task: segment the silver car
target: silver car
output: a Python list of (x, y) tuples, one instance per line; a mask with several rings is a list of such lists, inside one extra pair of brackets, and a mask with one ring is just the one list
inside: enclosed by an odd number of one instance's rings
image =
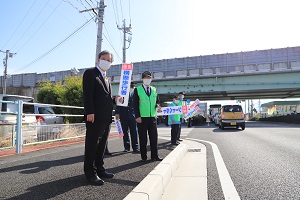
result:
[[(64, 124), (64, 118), (60, 116), (55, 116), (55, 112), (54, 112), (53, 108), (46, 106), (38, 105), (34, 105), (34, 111), (36, 115), (36, 120), (38, 124), (38, 129), (37, 133), (38, 137), (38, 141), (43, 141), (57, 139), (59, 136), (59, 134), (61, 126), (55, 124)], [(37, 115), (40, 114), (42, 115)]]

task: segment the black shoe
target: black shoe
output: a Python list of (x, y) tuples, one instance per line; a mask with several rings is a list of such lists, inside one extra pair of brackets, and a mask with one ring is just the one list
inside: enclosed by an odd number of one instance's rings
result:
[(141, 161), (145, 163), (146, 161), (147, 163), (147, 159), (141, 159)]
[(182, 139), (178, 139), (177, 141), (184, 141)]
[(139, 153), (141, 152), (137, 149), (133, 150), (133, 153)]
[(130, 150), (125, 149), (123, 152), (129, 152)]
[(114, 176), (114, 174), (112, 173), (110, 173), (106, 171), (98, 171), (97, 174), (99, 177), (104, 178), (113, 178)]
[(111, 152), (107, 151), (105, 151), (104, 155), (112, 156), (111, 155), (113, 154)]
[(171, 145), (179, 145), (181, 143), (179, 142), (174, 142), (176, 143), (171, 143)]
[(99, 186), (104, 184), (104, 181), (101, 179), (96, 175), (95, 176), (91, 178), (87, 178), (87, 181), (93, 185), (99, 185)]
[(159, 157), (154, 157), (156, 158), (151, 158), (152, 161), (162, 161), (163, 159)]

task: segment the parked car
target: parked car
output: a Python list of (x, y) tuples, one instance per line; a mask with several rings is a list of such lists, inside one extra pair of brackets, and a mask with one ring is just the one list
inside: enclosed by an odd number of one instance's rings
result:
[(55, 126), (55, 124), (64, 124), (64, 118), (60, 116), (50, 115), (49, 116), (45, 115), (37, 115), (40, 114), (55, 114), (55, 113), (52, 107), (41, 105), (34, 105), (34, 113), (37, 114), (36, 117), (36, 121), (38, 125), (37, 132), (38, 137), (38, 141), (42, 141), (56, 139), (59, 137), (59, 133), (61, 128), (61, 126)]
[(245, 128), (245, 123), (243, 111), (241, 106), (239, 105), (223, 105), (221, 109), (221, 113), (219, 119), (219, 126), (222, 130), (226, 127), (235, 127), (238, 129), (240, 126), (243, 131)]
[[(15, 114), (11, 114), (11, 112), (16, 113), (18, 112), (18, 106), (19, 105), (10, 103), (2, 102), (3, 101), (16, 101), (21, 100), (24, 102), (28, 102), (33, 103), (34, 99), (32, 97), (16, 95), (2, 94), (0, 94), (0, 108), (1, 112), (0, 119), (0, 138), (3, 139), (8, 140), (10, 137), (12, 141), (14, 141), (16, 136), (16, 130), (15, 128), (17, 120), (17, 115)], [(37, 138), (37, 126), (36, 128), (37, 123), (35, 118), (36, 117), (32, 116), (23, 115), (22, 118), (22, 127), (23, 139), (23, 143), (34, 142)], [(24, 104), (23, 105), (23, 109), (22, 113), (25, 114), (34, 114), (34, 110), (32, 105)]]
[[(63, 117), (59, 116), (42, 116), (36, 115), (36, 119), (38, 123), (39, 121), (41, 125), (58, 124), (63, 124), (64, 122), (64, 121)], [(34, 113), (37, 114), (55, 114), (53, 108), (45, 106), (35, 105), (34, 106)]]

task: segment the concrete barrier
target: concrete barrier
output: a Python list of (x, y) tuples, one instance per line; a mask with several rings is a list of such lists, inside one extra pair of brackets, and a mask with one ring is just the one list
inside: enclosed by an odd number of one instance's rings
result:
[(156, 200), (161, 199), (162, 195), (175, 172), (187, 151), (188, 149), (187, 144), (181, 143), (166, 157), (137, 185), (123, 200)]

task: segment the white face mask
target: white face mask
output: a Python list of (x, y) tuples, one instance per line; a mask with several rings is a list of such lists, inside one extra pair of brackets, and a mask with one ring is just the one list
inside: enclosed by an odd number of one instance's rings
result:
[(179, 100), (174, 100), (174, 103), (177, 104), (178, 104)]
[(152, 80), (150, 79), (143, 79), (143, 84), (147, 86), (150, 85), (150, 84)]
[(185, 99), (184, 98), (184, 95), (182, 95), (181, 100)]
[(100, 60), (99, 63), (100, 70), (101, 69), (104, 71), (106, 71), (110, 68), (111, 64), (111, 63), (105, 60)]

